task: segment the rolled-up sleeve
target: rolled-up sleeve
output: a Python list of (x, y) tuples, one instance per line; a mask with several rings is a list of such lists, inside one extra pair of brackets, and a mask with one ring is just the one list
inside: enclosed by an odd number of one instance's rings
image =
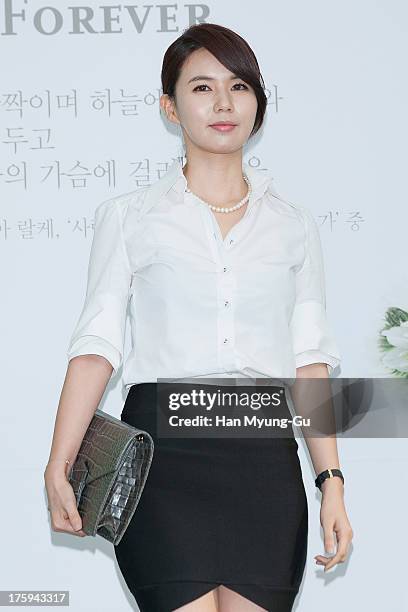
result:
[(296, 273), (296, 298), (290, 324), (296, 368), (313, 363), (327, 363), (329, 375), (341, 361), (341, 355), (329, 324), (326, 311), (325, 275), (321, 241), (318, 226), (312, 214), (308, 209), (301, 206), (300, 210), (303, 221), (305, 236), (305, 256), (301, 267)]
[(80, 355), (93, 354), (104, 356), (111, 364), (115, 375), (123, 360), (126, 314), (132, 276), (123, 236), (122, 215), (118, 200), (111, 199), (101, 203), (95, 210), (94, 233), (89, 257), (87, 285), (84, 305), (69, 342), (67, 353), (68, 360)]

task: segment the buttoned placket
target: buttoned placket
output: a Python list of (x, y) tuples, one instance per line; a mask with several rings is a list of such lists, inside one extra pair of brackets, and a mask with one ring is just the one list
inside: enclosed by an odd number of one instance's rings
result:
[[(224, 370), (226, 375), (234, 376), (234, 372), (239, 368), (235, 358), (235, 303), (234, 299), (236, 287), (236, 271), (234, 265), (235, 250), (239, 245), (239, 240), (247, 226), (249, 217), (253, 208), (248, 206), (243, 216), (229, 231), (224, 240), (216, 218), (210, 208), (197, 200), (194, 201), (199, 207), (203, 223), (205, 228), (216, 269), (217, 295), (217, 348), (218, 362), (220, 369)], [(195, 196), (185, 188), (185, 197)]]

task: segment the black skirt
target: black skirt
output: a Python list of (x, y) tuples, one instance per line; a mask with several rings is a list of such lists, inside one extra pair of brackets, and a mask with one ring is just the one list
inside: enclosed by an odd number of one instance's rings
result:
[(141, 383), (130, 388), (121, 416), (121, 420), (151, 433), (155, 445), (153, 459), (142, 496), (125, 534), (114, 550), (121, 573), (141, 612), (169, 612), (196, 599), (219, 585), (224, 585), (265, 609), (275, 612), (290, 612), (299, 589), (305, 568), (308, 532), (308, 507), (298, 454), (298, 445), (294, 436), (283, 438), (165, 438), (157, 435), (156, 413), (157, 383)]

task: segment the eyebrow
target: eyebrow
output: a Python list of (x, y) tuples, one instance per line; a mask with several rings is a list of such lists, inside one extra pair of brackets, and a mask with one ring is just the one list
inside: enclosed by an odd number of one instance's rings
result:
[[(200, 75), (193, 77), (190, 79), (189, 80), (187, 84), (188, 84), (191, 82), (199, 80), (215, 80), (214, 78), (209, 76), (203, 75)], [(230, 80), (240, 79), (242, 77), (236, 76), (238, 75), (234, 75), (230, 77)]]

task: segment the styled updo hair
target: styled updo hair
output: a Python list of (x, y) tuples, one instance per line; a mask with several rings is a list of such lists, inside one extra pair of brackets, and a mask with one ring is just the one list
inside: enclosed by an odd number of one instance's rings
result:
[(250, 136), (254, 135), (261, 127), (263, 122), (267, 103), (267, 98), (265, 94), (265, 86), (256, 57), (250, 46), (240, 35), (229, 29), (220, 25), (212, 23), (201, 23), (189, 27), (169, 46), (164, 55), (161, 73), (162, 92), (174, 100), (176, 84), (181, 72), (182, 66), (189, 55), (194, 51), (201, 48), (205, 48), (217, 58), (226, 68), (249, 84), (253, 88), (258, 104), (255, 121)]

